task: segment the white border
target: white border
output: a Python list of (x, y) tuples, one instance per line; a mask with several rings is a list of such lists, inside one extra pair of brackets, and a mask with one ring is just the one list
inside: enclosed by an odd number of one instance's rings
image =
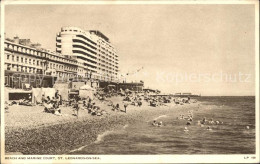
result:
[[(193, 1), (189, 0), (183, 1), (120, 1), (54, 1), (56, 2), (48, 1), (10, 1), (4, 0), (1, 4), (1, 54), (4, 54), (4, 27), (5, 5), (35, 4), (47, 4), (51, 5), (56, 4), (62, 4), (66, 5), (73, 4), (82, 4), (86, 5), (89, 4), (102, 5), (106, 4), (119, 5), (126, 5), (147, 4), (151, 5), (162, 4), (225, 4), (255, 4), (255, 84), (255, 94), (256, 102), (255, 100), (256, 107), (255, 105), (256, 112), (255, 116), (256, 124), (256, 154), (248, 155), (71, 155), (69, 156), (57, 155), (54, 157), (98, 157), (102, 160), (70, 160), (60, 161), (38, 160), (37, 163), (104, 163), (169, 163), (212, 163), (221, 163), (225, 162), (234, 163), (254, 163), (259, 162), (259, 95), (259, 2), (256, 0), (247, 1), (249, 0), (239, 0), (219, 1), (215, 0), (211, 1)], [(5, 160), (5, 157), (27, 157), (27, 155), (20, 156), (8, 155), (4, 155), (5, 150), (4, 145), (5, 145), (4, 134), (4, 117), (1, 117), (1, 163), (34, 163), (37, 161), (29, 160)], [(4, 78), (1, 78), (1, 112), (1, 116), (4, 116), (4, 82)], [(1, 55), (1, 77), (3, 77), (4, 73), (4, 55)], [(51, 157), (51, 155), (40, 156), (41, 157)], [(30, 157), (39, 157), (39, 156), (35, 155), (31, 155)], [(256, 159), (251, 159), (251, 157), (256, 157)], [(244, 158), (249, 157), (248, 160)]]

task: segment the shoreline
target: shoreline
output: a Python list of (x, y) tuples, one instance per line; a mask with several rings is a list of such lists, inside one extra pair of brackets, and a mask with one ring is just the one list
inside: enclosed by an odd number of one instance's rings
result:
[[(147, 123), (160, 116), (174, 111), (176, 118), (180, 112), (185, 112), (198, 105), (199, 102), (195, 103), (182, 105), (175, 105), (156, 107), (152, 107), (145, 103), (142, 107), (128, 106), (127, 113), (108, 111), (109, 114), (104, 116), (92, 116), (88, 114), (84, 114), (88, 111), (83, 111), (78, 119), (72, 116), (61, 118), (65, 116), (58, 116), (47, 114), (50, 121), (42, 124), (41, 120), (37, 125), (30, 124), (34, 122), (27, 122), (28, 126), (16, 124), (12, 126), (9, 124), (13, 121), (8, 122), (5, 133), (6, 141), (6, 153), (16, 152), (20, 152), (24, 154), (68, 154), (72, 151), (88, 145), (95, 142), (100, 134), (104, 133), (106, 131), (122, 128), (127, 125), (139, 121), (146, 121)], [(56, 117), (56, 121), (50, 120), (52, 116)], [(106, 110), (111, 107), (106, 106)]]

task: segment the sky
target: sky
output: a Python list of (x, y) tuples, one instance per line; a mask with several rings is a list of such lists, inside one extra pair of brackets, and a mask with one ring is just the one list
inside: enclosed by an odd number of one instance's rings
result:
[[(98, 30), (105, 34), (116, 48), (119, 58), (119, 67), (121, 74), (130, 73), (126, 78), (127, 82), (143, 80), (146, 88), (151, 88), (158, 89), (165, 93), (190, 92), (197, 94), (213, 96), (246, 95), (255, 95), (255, 42), (254, 5), (175, 5), (171, 5), (7, 5), (5, 8), (5, 28), (6, 36), (11, 38), (16, 35), (22, 38), (30, 38), (32, 42), (38, 42), (45, 48), (55, 50), (55, 45), (56, 35), (60, 30), (62, 26), (73, 26), (81, 28), (85, 30)], [(138, 72), (135, 71), (143, 68)]]

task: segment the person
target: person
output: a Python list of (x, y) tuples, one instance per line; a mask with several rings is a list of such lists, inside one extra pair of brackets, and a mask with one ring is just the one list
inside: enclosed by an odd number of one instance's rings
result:
[(158, 124), (159, 127), (163, 126), (163, 124), (161, 120)]
[(32, 97), (30, 93), (29, 95), (29, 102), (33, 101), (32, 100)]
[(138, 104), (138, 106), (141, 107), (142, 105), (142, 103), (139, 99)]
[(212, 118), (211, 118), (209, 122), (210, 124), (214, 124), (214, 122)]
[(58, 89), (55, 93), (55, 98), (57, 99), (57, 103), (60, 105), (62, 105), (62, 97), (60, 93), (59, 94), (59, 90)]
[(44, 94), (42, 94), (42, 98), (41, 101), (42, 99), (42, 104), (46, 102), (46, 99)]
[(185, 127), (184, 130), (185, 132), (189, 131), (187, 127)]
[(91, 109), (92, 107), (92, 103), (90, 102), (92, 102), (91, 98), (89, 98), (87, 106), (88, 109)]
[(124, 104), (125, 112), (126, 114), (128, 104)]
[(83, 102), (83, 106), (82, 104), (83, 111), (87, 106), (86, 101), (84, 99)]
[(206, 122), (206, 117), (204, 117), (202, 121), (202, 124), (205, 124)]
[(248, 126), (246, 126), (246, 129), (250, 129), (250, 127)]
[(191, 125), (191, 122), (189, 121), (185, 124), (187, 125)]
[(208, 125), (207, 130), (212, 130), (210, 126), (209, 127)]
[(119, 104), (116, 104), (116, 110), (120, 110), (120, 108)]
[(46, 103), (49, 104), (51, 103), (51, 100), (49, 96), (47, 96), (47, 98)]
[(154, 126), (158, 126), (158, 124), (155, 119), (152, 124)]
[[(74, 101), (73, 110), (73, 115), (78, 117), (79, 107), (78, 101), (79, 101), (75, 96), (74, 99), (75, 97)], [(76, 112), (77, 112), (77, 113), (76, 114)]]
[(53, 114), (60, 116), (62, 116), (61, 111), (61, 109), (59, 107), (59, 103), (55, 103), (57, 104), (54, 104), (54, 107)]

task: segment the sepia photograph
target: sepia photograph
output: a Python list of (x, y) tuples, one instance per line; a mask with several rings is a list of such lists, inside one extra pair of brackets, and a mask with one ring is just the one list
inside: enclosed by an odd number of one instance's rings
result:
[(1, 1), (1, 163), (146, 163), (223, 162), (259, 163), (259, 4), (258, 0), (246, 1), (182, 1), (63, 1)]

